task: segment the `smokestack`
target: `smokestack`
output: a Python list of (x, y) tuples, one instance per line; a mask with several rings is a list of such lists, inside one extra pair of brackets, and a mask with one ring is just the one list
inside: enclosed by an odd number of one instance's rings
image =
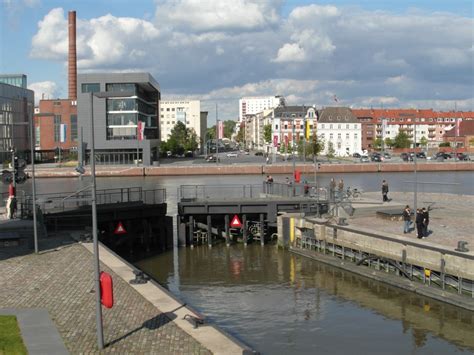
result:
[(70, 100), (77, 100), (77, 65), (76, 42), (76, 11), (68, 11), (68, 28), (69, 40), (68, 63), (68, 96)]

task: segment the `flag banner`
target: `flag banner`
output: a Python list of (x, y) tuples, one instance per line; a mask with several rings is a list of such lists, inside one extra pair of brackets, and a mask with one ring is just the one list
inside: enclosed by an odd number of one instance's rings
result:
[(274, 135), (273, 140), (273, 145), (274, 147), (278, 147), (278, 136), (276, 135)]
[(60, 141), (61, 143), (65, 143), (67, 138), (67, 125), (65, 124), (60, 124)]
[(460, 129), (461, 119), (457, 118), (456, 120), (455, 131), (455, 135), (457, 138), (460, 134)]
[(223, 139), (224, 137), (224, 122), (222, 121), (218, 121), (217, 124), (217, 135), (218, 139)]
[(143, 141), (144, 140), (144, 136), (145, 122), (139, 121), (138, 120), (137, 131), (137, 136), (139, 141)]

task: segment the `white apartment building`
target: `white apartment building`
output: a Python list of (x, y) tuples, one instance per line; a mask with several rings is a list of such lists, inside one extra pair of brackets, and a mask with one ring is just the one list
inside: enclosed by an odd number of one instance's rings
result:
[(185, 124), (186, 128), (190, 128), (194, 130), (198, 137), (200, 147), (202, 147), (202, 141), (205, 136), (207, 128), (207, 112), (201, 112), (200, 107), (200, 100), (162, 100), (160, 103), (160, 135), (161, 141), (167, 141), (170, 135), (172, 130), (179, 121)]
[(330, 143), (331, 141), (336, 156), (347, 156), (357, 152), (361, 153), (362, 133), (361, 123), (359, 121), (349, 108), (339, 107), (332, 107), (321, 110), (317, 126), (318, 137), (322, 138), (325, 143), (323, 154), (327, 154)]
[(280, 104), (284, 104), (284, 98), (280, 96), (265, 96), (267, 97), (261, 96), (263, 97), (244, 97), (239, 100), (239, 122), (242, 122), (245, 116), (259, 113), (267, 109), (277, 108)]

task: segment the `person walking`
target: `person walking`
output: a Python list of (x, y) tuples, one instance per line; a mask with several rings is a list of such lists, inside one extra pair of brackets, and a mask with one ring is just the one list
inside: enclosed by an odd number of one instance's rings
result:
[(421, 209), (417, 209), (416, 212), (416, 216), (415, 220), (417, 231), (417, 238), (419, 239), (423, 239), (424, 223), (424, 217)]
[(331, 178), (329, 187), (330, 193), (330, 201), (334, 201), (335, 198), (336, 182), (334, 178)]
[(341, 198), (341, 200), (343, 196), (344, 182), (342, 178), (339, 181), (338, 186), (338, 190), (339, 198)]
[(382, 183), (382, 190), (383, 202), (387, 202), (389, 201), (388, 196), (389, 188), (388, 184), (386, 180), (383, 180)]
[(404, 228), (404, 234), (408, 233), (410, 232), (411, 218), (411, 210), (408, 204), (406, 206), (403, 212)]
[(429, 226), (429, 213), (428, 209), (424, 208), (422, 208), (423, 220), (423, 237), (427, 237), (429, 233), (428, 224)]

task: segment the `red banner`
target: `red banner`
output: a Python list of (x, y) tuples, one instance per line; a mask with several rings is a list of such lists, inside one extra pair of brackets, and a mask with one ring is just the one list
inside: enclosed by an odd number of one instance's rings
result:
[(137, 131), (137, 136), (139, 141), (143, 141), (144, 140), (144, 136), (145, 122), (139, 121), (138, 120)]

